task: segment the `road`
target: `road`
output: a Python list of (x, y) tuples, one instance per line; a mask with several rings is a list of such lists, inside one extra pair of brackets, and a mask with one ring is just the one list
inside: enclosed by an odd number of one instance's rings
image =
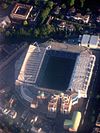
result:
[(27, 46), (29, 44), (26, 44), (24, 45), (16, 51), (7, 59), (3, 62), (2, 63), (1, 65), (0, 63), (0, 87), (4, 86), (2, 85), (7, 86), (11, 86), (9, 85), (14, 86), (15, 80), (15, 61), (18, 59), (19, 55), (23, 52), (21, 51), (25, 51), (24, 50)]

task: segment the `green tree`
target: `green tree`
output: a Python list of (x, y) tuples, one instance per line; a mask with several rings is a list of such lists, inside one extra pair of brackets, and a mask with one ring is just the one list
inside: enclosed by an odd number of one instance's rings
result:
[(80, 0), (81, 4), (81, 8), (85, 7), (84, 6), (85, 0)]
[(5, 3), (3, 3), (2, 6), (3, 9), (7, 9), (8, 7), (9, 6)]
[(11, 35), (10, 31), (6, 31), (6, 34), (4, 35), (9, 36)]
[(66, 9), (66, 5), (64, 4), (63, 4), (60, 6), (64, 9)]
[(26, 19), (23, 23), (24, 26), (27, 26), (28, 25), (28, 21)]
[(37, 27), (34, 31), (34, 35), (35, 37), (39, 37), (40, 35), (40, 29), (38, 28)]
[(74, 6), (75, 2), (75, 0), (69, 0), (69, 4), (70, 6)]
[(50, 8), (48, 7), (44, 10), (43, 9), (43, 13), (42, 11), (40, 18), (41, 18), (41, 23), (43, 23), (47, 17), (50, 11)]
[(36, 6), (40, 5), (40, 0), (35, 0), (35, 5), (38, 5)]
[(53, 1), (48, 1), (47, 6), (47, 8), (48, 6), (51, 10), (54, 4)]
[(41, 27), (41, 37), (45, 37), (44, 38), (49, 36), (50, 34), (55, 32), (55, 29), (53, 25), (45, 25)]
[(48, 1), (47, 6), (41, 13), (40, 18), (42, 24), (43, 24), (45, 20), (48, 16), (53, 6), (53, 2), (52, 1)]

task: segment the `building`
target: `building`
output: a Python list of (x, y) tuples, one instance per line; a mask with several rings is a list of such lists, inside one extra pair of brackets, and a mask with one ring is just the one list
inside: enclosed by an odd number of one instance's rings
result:
[(88, 47), (89, 39), (90, 41), (90, 35), (86, 34), (84, 34), (82, 38), (81, 43), (80, 45), (86, 47)]
[[(32, 43), (29, 47), (27, 51), (20, 69), (19, 68), (18, 76), (16, 82), (16, 86), (20, 85), (20, 90), (21, 94), (26, 101), (31, 103), (32, 102), (34, 98), (32, 97), (36, 97), (40, 94), (38, 93), (42, 88), (43, 93), (41, 98), (45, 100), (44, 95), (46, 91), (50, 91), (50, 93), (54, 94), (58, 94), (62, 92), (66, 92), (68, 90), (72, 92), (70, 93), (75, 93), (75, 97), (73, 96), (71, 101), (71, 98), (66, 96), (62, 98), (61, 111), (62, 112), (69, 113), (71, 109), (72, 104), (75, 104), (78, 100), (78, 98), (82, 98), (80, 97), (86, 98), (92, 75), (95, 64), (96, 57), (90, 51), (83, 47), (66, 45), (61, 43), (59, 43), (51, 42), (51, 45), (45, 48), (44, 47), (34, 46)], [(48, 110), (51, 110), (56, 111), (57, 109), (57, 102), (59, 98), (57, 97), (51, 97), (51, 101), (49, 98), (48, 103)], [(27, 86), (33, 86), (34, 89), (29, 90)], [(63, 105), (67, 105), (67, 109), (65, 106)], [(35, 96), (31, 95), (34, 94)], [(30, 92), (33, 91), (33, 93)]]
[(92, 132), (93, 133), (100, 133), (100, 128), (99, 127), (95, 127)]
[(74, 92), (80, 93), (80, 97), (87, 97), (87, 93), (88, 89), (91, 79), (93, 71), (93, 69), (95, 65), (95, 60), (96, 60), (95, 56), (90, 53), (87, 51), (83, 52), (77, 57), (77, 58), (73, 72), (72, 77), (71, 75), (71, 79), (69, 85), (69, 89)]
[(99, 15), (96, 20), (97, 23), (100, 23), (100, 15)]
[(84, 23), (88, 23), (90, 18), (90, 15), (84, 15), (84, 16), (80, 14), (82, 13), (78, 13), (74, 16), (73, 17), (74, 19), (80, 21), (80, 20)]
[(70, 96), (66, 95), (64, 95), (61, 99), (61, 108), (60, 109), (61, 113), (66, 114), (70, 113), (72, 106), (72, 100)]
[(0, 28), (4, 28), (2, 29), (9, 27), (11, 23), (11, 21), (9, 17), (7, 15), (6, 17), (0, 18)]
[(96, 125), (96, 126), (100, 128), (100, 113), (99, 113), (97, 118)]
[(72, 120), (70, 120), (66, 119), (64, 122), (64, 129), (68, 130), (72, 132), (77, 132), (81, 119), (81, 112), (77, 111), (76, 111), (73, 113)]
[(36, 109), (38, 106), (38, 100), (36, 99), (34, 99), (30, 105), (31, 108)]
[(10, 16), (12, 19), (23, 20), (27, 20), (33, 8), (33, 6), (25, 4), (17, 3), (14, 7), (10, 15)]
[(97, 49), (99, 44), (99, 36), (92, 35), (90, 39), (89, 46), (89, 47), (93, 49)]
[(73, 32), (75, 29), (74, 25), (70, 24), (68, 24), (64, 21), (61, 21), (60, 24), (58, 24), (59, 29), (68, 31)]
[(84, 34), (82, 38), (81, 43), (78, 45), (86, 47), (93, 49), (97, 49), (100, 48), (99, 44), (100, 46), (100, 41), (99, 36), (93, 35)]
[(55, 96), (51, 96), (51, 98), (48, 104), (48, 111), (52, 112), (56, 112), (57, 111), (57, 107), (59, 96), (60, 95), (53, 95)]

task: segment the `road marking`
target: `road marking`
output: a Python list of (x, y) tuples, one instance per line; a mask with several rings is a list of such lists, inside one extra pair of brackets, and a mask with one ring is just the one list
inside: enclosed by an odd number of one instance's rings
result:
[(82, 119), (82, 124), (81, 122), (82, 126), (84, 122), (84, 119)]

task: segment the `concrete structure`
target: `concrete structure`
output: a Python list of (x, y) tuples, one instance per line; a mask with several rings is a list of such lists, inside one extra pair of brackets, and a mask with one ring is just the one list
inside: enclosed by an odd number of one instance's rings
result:
[(24, 63), (23, 61), (22, 67), (19, 74), (18, 79), (20, 82), (26, 82), (27, 84), (30, 83), (35, 83), (36, 79), (38, 75), (38, 72), (41, 66), (45, 53), (45, 49), (43, 48), (41, 48), (41, 53), (40, 50), (37, 49), (39, 48), (33, 45), (30, 45), (25, 58)]
[(74, 68), (73, 73), (71, 77), (71, 79), (69, 85), (69, 89), (74, 92), (80, 93), (80, 97), (85, 97), (83, 98), (87, 97), (87, 93), (89, 85), (91, 80), (93, 69), (95, 65), (95, 63), (96, 57), (87, 51), (83, 52), (77, 57), (76, 63)]
[(30, 107), (34, 109), (38, 107), (38, 100), (36, 99), (34, 100), (33, 100), (30, 106)]
[(72, 106), (72, 101), (71, 97), (66, 94), (67, 95), (64, 95), (61, 99), (61, 108), (60, 109), (61, 113), (66, 114), (70, 113)]
[(89, 46), (90, 48), (97, 49), (98, 48), (99, 40), (99, 36), (96, 36), (92, 35), (90, 39)]
[(100, 44), (99, 40), (100, 42), (99, 36), (92, 35), (84, 34), (81, 41), (81, 44), (78, 45), (86, 47), (93, 49), (97, 49), (100, 48), (100, 47), (99, 44), (100, 46), (99, 42)]
[(81, 15), (81, 13), (78, 13), (74, 16), (72, 17), (76, 20), (80, 20), (84, 23), (88, 23), (90, 18), (90, 15), (83, 15), (85, 16)]
[(17, 3), (13, 9), (10, 15), (12, 19), (25, 20), (27, 20), (29, 16), (31, 11), (32, 11), (33, 7), (33, 6), (19, 3)]
[(59, 96), (60, 95), (53, 95), (55, 96), (51, 96), (51, 98), (48, 104), (48, 111), (52, 112), (56, 112), (57, 111), (57, 107)]
[(11, 23), (11, 21), (9, 17), (7, 15), (6, 17), (0, 18), (0, 28), (4, 28), (8, 27)]
[[(74, 66), (73, 72), (71, 76), (70, 82), (68, 84), (68, 90), (69, 90), (73, 93), (75, 93), (75, 98), (74, 96), (72, 100), (68, 100), (69, 102), (68, 107), (67, 109), (63, 108), (65, 106), (62, 106), (61, 111), (62, 112), (70, 112), (72, 103), (74, 105), (77, 101), (78, 103), (78, 98), (82, 98), (80, 97), (86, 98), (88, 89), (91, 79), (93, 71), (95, 64), (96, 57), (88, 50), (87, 50), (82, 47), (73, 46), (65, 45), (63, 47), (63, 44), (59, 45), (53, 44), (49, 49), (41, 47), (38, 50), (38, 47), (33, 45), (30, 45), (27, 52), (18, 76), (17, 80), (16, 85), (20, 84), (23, 87), (19, 87), (21, 88), (21, 93), (25, 100), (32, 103), (33, 99), (30, 94), (30, 96), (25, 96), (28, 95), (26, 92), (27, 91), (25, 86), (34, 86), (34, 91), (37, 90), (38, 86), (36, 80), (37, 82), (37, 78), (40, 72), (40, 69), (42, 65), (46, 52), (52, 52), (52, 55), (58, 53), (60, 57), (61, 56), (64, 56), (64, 58), (66, 54), (67, 57), (66, 58), (75, 58), (76, 62)], [(48, 89), (39, 87), (44, 91), (45, 94), (45, 90), (50, 90), (50, 92), (53, 92), (52, 88), (50, 89), (49, 87)], [(48, 109), (48, 110), (52, 110), (51, 107), (51, 102), (49, 102)], [(56, 109), (57, 101), (53, 110), (56, 111)], [(65, 105), (66, 103), (65, 97), (62, 101), (63, 101)], [(51, 101), (55, 101), (52, 99), (51, 97)], [(70, 53), (72, 52), (73, 54)], [(42, 97), (43, 99), (43, 94)], [(83, 52), (82, 50), (83, 48)]]
[(96, 126), (100, 128), (100, 114), (99, 112), (96, 122)]
[(81, 112), (77, 111), (76, 111), (73, 113), (72, 120), (70, 120), (66, 119), (64, 122), (64, 129), (66, 129), (72, 132), (77, 132), (81, 119)]
[(88, 47), (88, 44), (90, 39), (90, 35), (84, 34), (82, 38), (81, 43), (80, 45), (86, 47)]

